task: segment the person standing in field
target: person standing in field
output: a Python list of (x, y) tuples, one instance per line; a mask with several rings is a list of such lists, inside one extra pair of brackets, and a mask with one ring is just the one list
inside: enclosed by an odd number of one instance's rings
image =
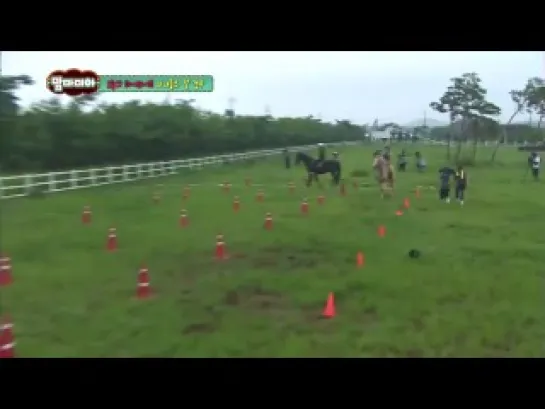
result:
[(394, 174), (393, 169), (391, 165), (389, 155), (386, 153), (382, 155), (379, 151), (376, 151), (374, 157), (373, 166), (372, 166), (379, 184), (382, 197), (391, 196), (392, 194), (394, 183)]
[(465, 191), (467, 187), (467, 174), (461, 165), (459, 165), (457, 170), (455, 173), (455, 181), (456, 185), (455, 190), (455, 194), (456, 198), (460, 204), (460, 205), (464, 205), (465, 195)]
[(536, 152), (532, 152), (529, 159), (529, 163), (534, 180), (537, 181), (539, 180), (540, 167), (541, 161), (540, 155)]
[(450, 186), (451, 177), (456, 173), (453, 169), (449, 167), (442, 167), (439, 171), (439, 198), (441, 201), (445, 201), (445, 203), (450, 203), (450, 191), (451, 185)]
[(405, 151), (404, 148), (398, 156), (398, 161), (397, 165), (398, 171), (403, 172), (405, 172), (407, 163), (407, 156)]
[(419, 172), (423, 172), (426, 168), (426, 161), (419, 151), (418, 150), (415, 154), (416, 162), (416, 167)]
[(291, 157), (288, 149), (284, 147), (283, 152), (285, 168), (288, 169), (292, 168), (291, 167)]

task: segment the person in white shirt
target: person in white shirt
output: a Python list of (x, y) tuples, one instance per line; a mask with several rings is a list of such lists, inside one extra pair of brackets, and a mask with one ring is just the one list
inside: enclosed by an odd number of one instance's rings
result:
[(533, 152), (530, 157), (529, 163), (531, 168), (532, 175), (535, 181), (539, 180), (539, 173), (540, 169), (541, 159), (538, 153), (534, 152)]

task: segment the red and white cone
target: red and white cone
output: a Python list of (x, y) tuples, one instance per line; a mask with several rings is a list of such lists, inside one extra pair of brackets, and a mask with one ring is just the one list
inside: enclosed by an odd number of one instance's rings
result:
[(6, 286), (12, 283), (13, 282), (12, 271), (11, 258), (6, 256), (1, 256), (0, 254), (0, 287)]
[(90, 224), (91, 222), (92, 213), (91, 210), (90, 206), (84, 206), (81, 218), (82, 224)]
[(301, 212), (303, 215), (307, 215), (309, 211), (308, 199), (304, 199), (303, 200), (301, 203), (300, 208)]
[(107, 242), (106, 247), (107, 251), (108, 251), (112, 252), (117, 250), (118, 246), (116, 228), (110, 228), (108, 232)]
[(189, 219), (187, 213), (188, 212), (184, 209), (183, 208), (180, 212), (179, 225), (181, 228), (184, 228), (188, 226), (189, 224)]
[(272, 230), (273, 228), (273, 221), (272, 214), (267, 212), (264, 223), (264, 228), (267, 230)]
[(226, 250), (226, 243), (225, 243), (223, 235), (222, 236), (221, 234), (216, 236), (215, 256), (216, 260), (224, 260), (228, 258)]
[(150, 287), (149, 271), (146, 267), (142, 267), (139, 271), (137, 279), (137, 285), (136, 296), (138, 299), (142, 299), (149, 298), (152, 294), (151, 285)]
[(234, 200), (233, 201), (233, 210), (236, 214), (240, 209), (240, 200), (238, 196), (235, 196)]
[(13, 323), (9, 317), (5, 316), (2, 320), (0, 327), (0, 358), (15, 358), (15, 344), (13, 332)]

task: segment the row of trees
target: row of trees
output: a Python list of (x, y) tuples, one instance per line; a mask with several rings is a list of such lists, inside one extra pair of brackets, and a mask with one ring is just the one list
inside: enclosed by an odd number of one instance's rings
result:
[(0, 167), (3, 171), (48, 170), (116, 163), (128, 163), (169, 159), (229, 152), (337, 141), (363, 139), (366, 132), (365, 127), (355, 125), (347, 121), (338, 121), (334, 124), (322, 122), (311, 116), (300, 118), (274, 118), (270, 116), (236, 116), (231, 112), (221, 115), (196, 109), (192, 100), (177, 100), (173, 103), (156, 104), (133, 101), (118, 105), (108, 105), (91, 96), (75, 98), (65, 107), (55, 98), (35, 104), (29, 109), (21, 110), (15, 93), (19, 87), (34, 84), (29, 76), (13, 76), (0, 78), (0, 125), (4, 128), (0, 132)]
[[(38, 103), (25, 110), (19, 108), (16, 92), (20, 87), (33, 84), (33, 80), (25, 75), (0, 77), (0, 171), (46, 170), (106, 164), (161, 160), (218, 153), (326, 142), (365, 139), (367, 127), (355, 125), (345, 120), (330, 124), (310, 116), (303, 118), (274, 118), (270, 116), (236, 116), (231, 110), (222, 115), (200, 110), (192, 105), (193, 100), (177, 100), (173, 103), (153, 104), (134, 101), (116, 105), (101, 103), (93, 96), (76, 97), (67, 105), (63, 105), (55, 98)], [(473, 158), (480, 140), (497, 140), (497, 146), (491, 160), (496, 157), (497, 148), (505, 141), (542, 139), (541, 127), (545, 116), (545, 81), (540, 78), (531, 78), (522, 89), (509, 92), (515, 107), (507, 124), (501, 126), (497, 119), (502, 110), (487, 99), (487, 93), (477, 73), (465, 73), (459, 77), (455, 77), (439, 100), (431, 103), (431, 108), (440, 114), (448, 114), (450, 125), (445, 129), (433, 129), (431, 137), (447, 139), (447, 156), (451, 158), (452, 141), (456, 141), (455, 160), (459, 159), (463, 141), (473, 141)], [(537, 129), (511, 124), (517, 115), (523, 112), (533, 113), (538, 119)]]
[[(495, 139), (497, 143), (491, 157), (493, 162), (501, 144), (511, 140), (543, 140), (543, 134), (541, 128), (545, 114), (545, 81), (541, 78), (530, 78), (522, 89), (509, 91), (514, 105), (513, 112), (506, 125), (500, 125), (497, 119), (502, 109), (487, 99), (487, 90), (482, 86), (482, 81), (477, 73), (465, 73), (460, 76), (452, 78), (450, 84), (439, 100), (429, 103), (432, 109), (441, 114), (448, 114), (450, 126), (446, 129), (434, 131), (436, 134), (443, 131), (443, 136), (447, 141), (447, 156), (450, 160), (452, 141), (456, 141), (455, 161), (460, 159), (462, 143), (468, 141), (473, 141), (473, 161), (475, 158), (479, 141)], [(538, 117), (537, 129), (519, 125), (512, 125), (513, 120), (523, 112), (533, 114)]]

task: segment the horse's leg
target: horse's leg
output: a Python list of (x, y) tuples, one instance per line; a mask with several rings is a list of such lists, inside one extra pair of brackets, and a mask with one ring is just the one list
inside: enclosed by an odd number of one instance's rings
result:
[(323, 189), (323, 186), (318, 177), (318, 175), (316, 172), (314, 175), (315, 180), (320, 188)]

